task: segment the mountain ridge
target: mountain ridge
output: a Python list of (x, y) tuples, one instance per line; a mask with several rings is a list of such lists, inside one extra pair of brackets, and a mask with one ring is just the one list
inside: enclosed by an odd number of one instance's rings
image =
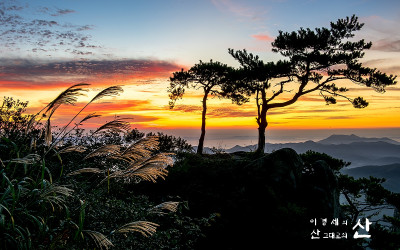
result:
[(371, 165), (354, 168), (345, 168), (341, 170), (342, 173), (347, 174), (356, 178), (361, 178), (363, 177), (368, 178), (369, 176), (373, 176), (379, 178), (385, 178), (386, 180), (382, 185), (389, 190), (393, 192), (400, 192), (400, 163), (393, 163), (395, 164), (379, 165)]
[(377, 142), (379, 141), (386, 142), (398, 145), (400, 144), (400, 142), (394, 140), (387, 137), (376, 138), (376, 137), (371, 138), (369, 137), (360, 137), (354, 134), (348, 135), (347, 135), (334, 134), (324, 139), (317, 141), (318, 143), (325, 144), (347, 144), (357, 142)]
[[(383, 138), (372, 138), (360, 137), (353, 134), (351, 135), (334, 135), (330, 136), (325, 139), (315, 142), (311, 140), (297, 143), (266, 143), (265, 152), (268, 153), (284, 148), (292, 148), (299, 154), (304, 153), (309, 150), (327, 154), (335, 158), (343, 159), (344, 161), (351, 162), (350, 168), (371, 165), (385, 165), (389, 164), (400, 163), (400, 143), (394, 140), (385, 137)], [(228, 149), (217, 149), (217, 150), (228, 153), (232, 153), (240, 151), (250, 152), (256, 150), (256, 145), (243, 146), (237, 145)], [(204, 153), (214, 153), (216, 149), (205, 148)], [(330, 144), (326, 142), (337, 142), (339, 137), (346, 143), (336, 144), (334, 143)]]

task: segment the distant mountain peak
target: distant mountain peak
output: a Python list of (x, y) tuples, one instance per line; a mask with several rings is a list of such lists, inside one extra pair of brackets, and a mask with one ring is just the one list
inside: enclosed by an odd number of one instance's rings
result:
[(373, 138), (361, 137), (354, 134), (349, 135), (345, 135), (333, 134), (325, 139), (318, 141), (318, 143), (325, 144), (348, 144), (358, 142), (385, 142), (395, 144), (400, 144), (400, 143), (396, 141), (386, 137), (380, 138)]

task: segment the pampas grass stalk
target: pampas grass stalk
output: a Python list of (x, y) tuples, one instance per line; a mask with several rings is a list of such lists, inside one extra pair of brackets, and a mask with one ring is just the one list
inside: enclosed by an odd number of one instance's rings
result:
[(118, 86), (112, 86), (105, 89), (100, 92), (94, 97), (77, 113), (62, 130), (57, 137), (63, 133), (66, 129), (79, 114), (89, 105), (93, 102), (100, 99), (104, 97), (111, 96), (119, 95), (120, 92), (124, 92), (123, 91), (122, 87)]
[(111, 233), (120, 233), (137, 232), (141, 233), (143, 236), (148, 237), (152, 235), (156, 232), (156, 230), (159, 225), (155, 223), (146, 221), (137, 221), (135, 222), (127, 223)]
[[(72, 130), (71, 130), (66, 133), (64, 133), (65, 131), (68, 127), (84, 109), (93, 102), (100, 99), (104, 97), (111, 96), (119, 95), (119, 93), (123, 92), (123, 91), (122, 87), (118, 86), (112, 86), (105, 89), (100, 92), (94, 97), (69, 121), (67, 125), (64, 126), (60, 133), (56, 136), (55, 140), (56, 142), (61, 135), (62, 135), (61, 139), (59, 140), (63, 140)], [(84, 118), (81, 122), (88, 119), (95, 117), (97, 117), (97, 115), (89, 115)], [(53, 144), (46, 153), (47, 154), (55, 145)], [(68, 97), (65, 99), (69, 101)], [(50, 105), (48, 109), (47, 110), (52, 106)], [(72, 100), (76, 101), (75, 99)], [(87, 85), (89, 84), (84, 84)]]

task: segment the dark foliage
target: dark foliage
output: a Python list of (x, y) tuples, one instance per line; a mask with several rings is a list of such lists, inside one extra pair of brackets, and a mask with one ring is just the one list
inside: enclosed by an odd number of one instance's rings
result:
[[(349, 90), (346, 86), (339, 86), (335, 84), (343, 84), (343, 79), (354, 83), (371, 88), (380, 93), (385, 93), (385, 87), (396, 84), (395, 76), (386, 74), (376, 69), (365, 67), (359, 61), (364, 55), (364, 51), (371, 47), (371, 43), (363, 40), (354, 41), (353, 38), (356, 32), (362, 28), (363, 24), (358, 22), (358, 17), (354, 16), (340, 19), (336, 22), (331, 22), (330, 28), (317, 28), (313, 30), (301, 28), (297, 31), (289, 32), (281, 31), (272, 44), (272, 51), (278, 53), (285, 57), (285, 61), (271, 62), (265, 63), (256, 56), (244, 50), (240, 51), (229, 49), (229, 53), (242, 65), (242, 81), (236, 81), (236, 88), (245, 89), (255, 94), (258, 113), (257, 120), (259, 131), (258, 153), (263, 153), (265, 145), (265, 130), (268, 125), (267, 114), (271, 109), (285, 107), (293, 104), (298, 101), (301, 96), (315, 92), (319, 92), (326, 104), (336, 104), (336, 99), (340, 97), (350, 101), (355, 108), (364, 108), (368, 106), (368, 102), (362, 97), (352, 97), (346, 94)], [(279, 95), (285, 94), (290, 96), (279, 100)]]
[(201, 133), (197, 150), (198, 155), (203, 153), (205, 135), (207, 104), (208, 97), (211, 96), (222, 98), (227, 98), (231, 99), (233, 103), (240, 105), (250, 100), (245, 97), (241, 91), (237, 91), (237, 89), (228, 87), (236, 79), (238, 75), (235, 69), (219, 62), (213, 62), (211, 59), (210, 62), (203, 62), (201, 61), (193, 66), (187, 71), (182, 70), (173, 73), (173, 75), (170, 79), (170, 85), (168, 89), (170, 101), (169, 105), (171, 109), (175, 106), (176, 101), (182, 98), (187, 88), (200, 89), (203, 91), (204, 95), (202, 99), (202, 118)]

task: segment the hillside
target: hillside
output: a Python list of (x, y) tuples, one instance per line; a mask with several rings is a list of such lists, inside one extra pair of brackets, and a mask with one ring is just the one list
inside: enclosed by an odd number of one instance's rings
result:
[(322, 140), (318, 141), (318, 143), (323, 144), (347, 144), (357, 142), (385, 142), (399, 145), (400, 143), (396, 141), (386, 137), (380, 138), (374, 138), (360, 137), (356, 135), (352, 134), (350, 135), (332, 135)]
[[(231, 154), (216, 154), (203, 156), (188, 154), (173, 167), (165, 181), (151, 185), (143, 183), (135, 187), (136, 192), (147, 194), (158, 197), (178, 197), (187, 202), (189, 209), (186, 214), (192, 217), (213, 218), (209, 222), (209, 226), (204, 232), (205, 238), (198, 241), (197, 249), (259, 249), (277, 244), (282, 248), (292, 248), (301, 246), (309, 248), (315, 244), (318, 249), (327, 248), (327, 243), (337, 248), (354, 246), (357, 242), (353, 241), (311, 241), (310, 234), (313, 229), (313, 225), (309, 223), (310, 218), (318, 217), (337, 218), (340, 214), (338, 183), (333, 172), (325, 162), (315, 162), (313, 172), (303, 172), (304, 165), (302, 159), (294, 150), (286, 148), (261, 157), (254, 158), (252, 154), (243, 153)], [(346, 232), (349, 228), (342, 227), (342, 231)], [(267, 235), (268, 243), (264, 243)]]
[[(351, 162), (351, 168), (369, 165), (385, 165), (397, 163), (400, 163), (400, 144), (396, 141), (386, 138), (365, 138), (352, 135), (334, 135), (318, 142), (309, 141), (298, 143), (266, 144), (266, 152), (269, 153), (284, 148), (292, 148), (298, 153), (303, 153), (309, 150), (328, 154), (335, 158), (343, 159), (344, 161)], [(242, 147), (238, 145), (230, 149), (227, 149), (226, 152), (231, 153), (239, 151), (251, 152), (257, 147), (254, 145)]]
[(386, 180), (382, 185), (390, 191), (400, 193), (400, 163), (396, 164), (384, 165), (376, 166), (378, 165), (373, 165), (355, 168), (345, 169), (342, 170), (342, 173), (347, 174), (356, 178), (368, 177), (371, 176), (381, 178), (385, 178)]

